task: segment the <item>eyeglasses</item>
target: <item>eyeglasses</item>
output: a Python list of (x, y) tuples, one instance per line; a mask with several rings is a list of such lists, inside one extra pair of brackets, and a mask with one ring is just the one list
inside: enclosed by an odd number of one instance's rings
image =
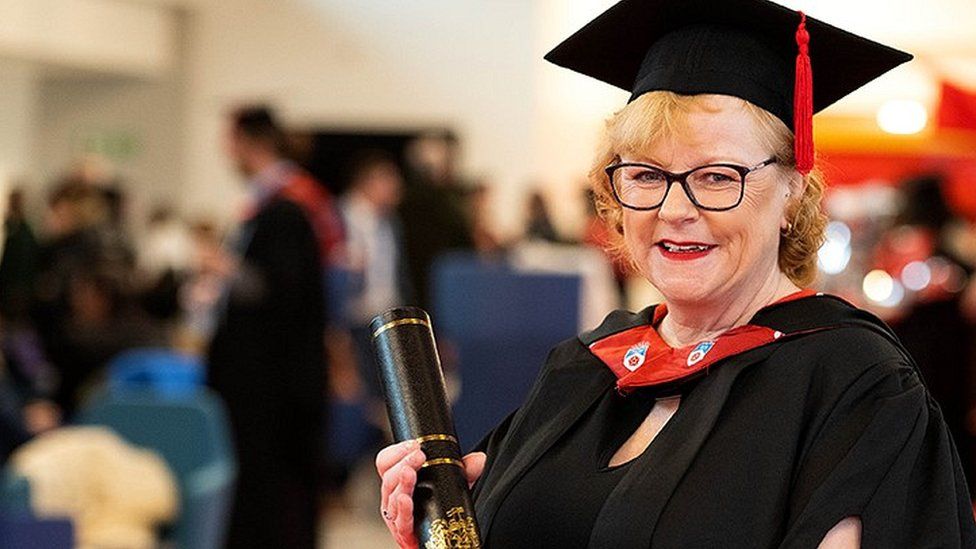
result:
[(648, 164), (627, 162), (612, 164), (604, 169), (610, 179), (616, 200), (624, 207), (635, 210), (653, 210), (661, 207), (673, 183), (679, 183), (687, 196), (694, 205), (702, 210), (715, 211), (723, 211), (733, 209), (741, 203), (744, 193), (745, 179), (748, 174), (778, 161), (774, 157), (752, 167), (723, 163), (701, 166), (682, 173), (673, 173)]

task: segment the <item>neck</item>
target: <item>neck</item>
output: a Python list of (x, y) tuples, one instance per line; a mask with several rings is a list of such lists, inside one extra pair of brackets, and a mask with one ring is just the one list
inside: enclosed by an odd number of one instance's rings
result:
[(659, 332), (664, 341), (673, 347), (681, 347), (713, 338), (724, 332), (746, 324), (761, 309), (799, 290), (800, 289), (777, 269), (753, 288), (738, 289), (732, 298), (725, 297), (713, 300), (689, 302), (668, 302), (668, 311), (659, 328)]

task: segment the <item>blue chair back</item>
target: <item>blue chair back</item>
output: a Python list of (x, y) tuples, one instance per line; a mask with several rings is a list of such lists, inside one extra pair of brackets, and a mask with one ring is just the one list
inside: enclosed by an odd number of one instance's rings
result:
[(236, 465), (230, 440), (228, 420), (222, 402), (209, 390), (202, 388), (195, 392), (176, 398), (147, 391), (127, 391), (104, 394), (80, 414), (80, 423), (110, 427), (131, 444), (152, 449), (163, 457), (177, 478), (180, 490), (181, 512), (171, 531), (171, 541), (181, 549), (206, 549), (223, 546), (236, 476)]
[(109, 388), (112, 392), (134, 390), (151, 391), (163, 396), (178, 396), (194, 392), (204, 384), (205, 369), (201, 361), (195, 357), (164, 348), (140, 348), (125, 351), (113, 358), (108, 365)]
[(531, 274), (513, 271), (503, 263), (487, 263), (471, 253), (450, 253), (435, 261), (432, 276), (432, 320), (438, 339), (455, 347), (458, 355), (461, 384), (460, 396), (454, 407), (454, 418), (462, 448), (468, 450), (524, 400), (550, 349), (559, 342), (575, 335), (578, 329), (580, 280), (577, 275)]
[(30, 490), (29, 481), (25, 478), (13, 472), (8, 465), (0, 475), (0, 512), (10, 514), (29, 513), (31, 509), (30, 500)]

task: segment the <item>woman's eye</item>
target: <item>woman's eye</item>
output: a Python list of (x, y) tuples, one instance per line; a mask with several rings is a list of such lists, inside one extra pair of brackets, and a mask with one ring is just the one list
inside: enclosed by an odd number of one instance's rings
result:
[(662, 173), (652, 170), (641, 170), (632, 175), (632, 177), (635, 182), (646, 184), (653, 183), (663, 183), (665, 179)]
[(722, 185), (732, 183), (737, 181), (737, 177), (730, 173), (718, 171), (710, 171), (703, 174), (701, 180), (705, 183), (711, 185)]

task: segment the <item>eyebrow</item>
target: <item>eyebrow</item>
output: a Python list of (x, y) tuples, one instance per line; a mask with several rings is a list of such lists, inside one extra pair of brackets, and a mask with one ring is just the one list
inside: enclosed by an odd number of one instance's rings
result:
[[(749, 163), (742, 160), (734, 160), (723, 157), (712, 156), (707, 157), (703, 160), (687, 167), (687, 169), (692, 169), (703, 166), (718, 164), (733, 164), (745, 166)], [(635, 155), (636, 160), (624, 160), (620, 154), (616, 155), (620, 162), (632, 162), (646, 164), (664, 169), (673, 170), (665, 164), (648, 156), (639, 155)]]

